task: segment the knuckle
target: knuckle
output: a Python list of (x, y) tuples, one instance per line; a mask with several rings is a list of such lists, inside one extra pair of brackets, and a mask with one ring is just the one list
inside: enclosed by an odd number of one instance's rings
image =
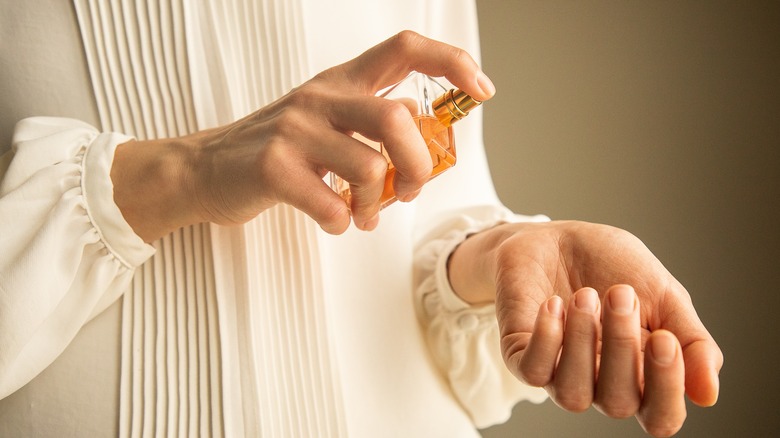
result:
[(384, 180), (388, 169), (388, 164), (384, 157), (377, 153), (367, 156), (365, 160), (361, 163), (361, 166), (350, 180), (353, 196), (362, 192), (362, 190), (374, 184)]
[(260, 148), (257, 153), (257, 165), (261, 171), (270, 172), (278, 169), (283, 166), (288, 162), (290, 153), (288, 145), (284, 135), (277, 133), (271, 133), (269, 139), (265, 143), (264, 147)]
[(261, 174), (265, 174), (272, 173), (276, 171), (287, 162), (288, 153), (285, 141), (281, 139), (281, 137), (274, 136), (268, 140), (264, 146), (258, 150), (256, 158), (257, 162), (257, 166)]
[(520, 343), (516, 340), (514, 335), (502, 335), (500, 339), (500, 346), (503, 358), (505, 362), (511, 370), (515, 368), (522, 356), (524, 350), (527, 346), (527, 342)]
[(616, 242), (620, 242), (627, 247), (643, 248), (645, 246), (643, 242), (636, 236), (630, 232), (626, 230), (614, 227), (610, 227), (608, 231), (612, 233), (612, 238)]
[[(403, 141), (408, 142), (413, 138), (420, 135), (412, 120), (411, 114), (408, 108), (400, 102), (394, 101), (388, 101), (381, 111), (380, 117), (382, 121), (382, 128), (381, 137), (385, 139), (394, 139), (396, 143)], [(428, 152), (421, 148), (418, 159), (411, 160), (407, 160), (399, 171), (409, 183), (421, 186), (430, 178), (431, 172), (431, 160)]]
[(283, 143), (288, 141), (298, 135), (301, 127), (306, 123), (306, 117), (303, 111), (293, 106), (289, 106), (280, 110), (269, 125), (266, 133), (269, 144), (278, 142)]
[(619, 349), (627, 349), (637, 347), (640, 342), (640, 337), (639, 328), (633, 326), (632, 321), (625, 321), (629, 318), (624, 315), (609, 315), (603, 319), (611, 316), (612, 320), (603, 322), (603, 341)]
[(550, 383), (551, 379), (550, 373), (546, 370), (522, 361), (520, 361), (518, 371), (521, 379), (529, 385), (536, 387), (543, 387)]
[(682, 427), (687, 417), (687, 412), (684, 407), (684, 403), (680, 403), (682, 405), (675, 409), (668, 405), (658, 408), (652, 409), (645, 405), (642, 407), (637, 415), (637, 419), (642, 427), (648, 434), (658, 437), (669, 437), (675, 435)]
[(387, 171), (387, 162), (382, 156), (374, 156), (364, 161), (360, 169), (349, 182), (352, 195), (359, 198), (378, 183), (384, 181)]
[(400, 129), (407, 129), (412, 119), (410, 111), (403, 103), (387, 99), (381, 110), (379, 116), (383, 123), (386, 133), (394, 132)]
[(503, 335), (500, 339), (501, 350), (504, 361), (511, 372), (521, 381), (529, 385), (537, 387), (542, 387), (547, 383), (534, 368), (530, 366), (527, 360), (524, 360), (528, 343), (527, 339), (520, 339), (515, 335)]
[(624, 357), (633, 354), (641, 349), (641, 342), (640, 335), (634, 331), (628, 329), (624, 330), (616, 330), (614, 326), (611, 331), (603, 330), (602, 349), (606, 352), (603, 354), (614, 355)]
[(300, 161), (296, 157), (297, 154), (291, 148), (289, 142), (280, 138), (272, 138), (265, 145), (256, 152), (254, 165), (255, 177), (263, 186), (267, 186), (276, 190), (283, 188), (285, 182), (290, 175), (295, 173), (295, 168), (300, 165)]
[[(570, 322), (566, 327), (565, 341), (567, 346), (594, 346), (594, 349), (598, 341), (597, 327), (591, 318), (588, 325), (580, 324), (578, 325), (571, 322), (581, 315), (568, 314), (568, 322)], [(581, 321), (584, 318), (580, 318)]]
[(416, 46), (420, 44), (423, 38), (420, 34), (410, 30), (403, 30), (396, 34), (392, 39), (392, 43), (396, 46), (398, 50), (405, 51)]
[(600, 411), (610, 418), (621, 419), (632, 417), (636, 414), (639, 408), (639, 404), (638, 401), (632, 401), (615, 399), (604, 401), (598, 404)]
[(371, 183), (384, 179), (388, 169), (388, 164), (384, 157), (378, 154), (375, 154), (363, 164), (365, 167), (363, 169), (365, 182)]
[(316, 100), (318, 93), (313, 81), (301, 85), (292, 89), (285, 97), (288, 104), (296, 107), (307, 108)]
[(284, 98), (279, 101), (282, 105), (283, 109), (280, 113), (286, 112), (288, 110), (297, 117), (296, 121), (305, 124), (310, 124), (313, 117), (321, 117), (333, 100), (334, 94), (334, 81), (318, 76), (290, 91)]
[(583, 412), (589, 408), (592, 402), (592, 398), (589, 395), (580, 393), (575, 393), (571, 391), (556, 389), (556, 395), (554, 398), (555, 403), (560, 407), (568, 411), (578, 413)]
[(450, 51), (450, 55), (452, 58), (453, 63), (460, 63), (466, 61), (471, 61), (471, 57), (465, 50), (455, 47), (451, 47)]

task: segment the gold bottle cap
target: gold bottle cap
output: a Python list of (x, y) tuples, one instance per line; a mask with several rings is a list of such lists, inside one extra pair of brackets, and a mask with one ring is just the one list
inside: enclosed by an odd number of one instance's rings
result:
[(458, 89), (450, 89), (441, 96), (436, 99), (433, 103), (433, 112), (442, 124), (448, 126), (464, 117), (474, 108), (480, 105), (482, 102), (475, 99)]

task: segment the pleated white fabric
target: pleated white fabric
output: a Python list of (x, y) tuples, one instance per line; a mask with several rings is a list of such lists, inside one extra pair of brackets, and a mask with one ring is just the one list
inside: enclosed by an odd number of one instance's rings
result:
[[(322, 299), (315, 223), (293, 208), (280, 205), (243, 227), (225, 228), (204, 225), (184, 228), (154, 243), (158, 253), (137, 271), (130, 291), (123, 297), (123, 334), (120, 436), (334, 436), (343, 435), (343, 416), (331, 361)], [(128, 133), (140, 139), (175, 136), (235, 120), (274, 99), (304, 79), (307, 72), (303, 40), (297, 1), (253, 1), (185, 2), (170, 0), (135, 2), (77, 0), (76, 5), (103, 129)], [(202, 57), (207, 53), (219, 59)]]
[(169, 137), (186, 134), (197, 129), (187, 59), (187, 49), (183, 31), (184, 7), (181, 1), (122, 1), (76, 0), (75, 4), (103, 130), (112, 129), (134, 135), (140, 139)]
[[(326, 316), (316, 224), (301, 212), (287, 205), (278, 205), (242, 227), (211, 227), (217, 250), (215, 257), (218, 285), (233, 284), (218, 293), (221, 312), (220, 328), (234, 336), (224, 336), (223, 363), (230, 367), (229, 376), (240, 376), (225, 394), (225, 403), (243, 408), (230, 410), (229, 428), (243, 425), (244, 430), (228, 430), (230, 436), (345, 436), (343, 408)], [(221, 2), (194, 2), (187, 5), (187, 37), (193, 81), (193, 99), (198, 110), (198, 125), (205, 128), (231, 122), (278, 98), (308, 77), (300, 1), (279, 0), (265, 1), (230, 0)], [(206, 54), (216, 55), (219, 59), (205, 58)]]
[[(131, 288), (123, 297), (122, 360), (120, 436), (206, 435), (221, 436), (224, 428), (222, 415), (220, 357), (215, 287), (208, 226), (200, 225), (179, 230), (155, 243), (157, 254), (137, 270)], [(96, 1), (82, 0), (75, 3), (103, 130), (127, 133), (141, 139), (183, 135), (197, 129), (192, 99), (183, 26), (183, 4), (175, 1), (145, 2)]]

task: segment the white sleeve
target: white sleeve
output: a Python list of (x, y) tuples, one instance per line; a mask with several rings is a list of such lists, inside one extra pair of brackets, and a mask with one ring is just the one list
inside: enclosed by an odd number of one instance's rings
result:
[(436, 363), (448, 381), (455, 396), (471, 417), (476, 427), (481, 428), (507, 421), (515, 404), (524, 400), (539, 403), (548, 397), (543, 389), (530, 387), (519, 382), (505, 366), (499, 346), (499, 333), (495, 310), (495, 305), (471, 306), (455, 294), (449, 283), (447, 268), (447, 260), (452, 251), (470, 235), (502, 223), (513, 222), (538, 222), (550, 220), (543, 216), (525, 216), (515, 215), (503, 207), (493, 205), (474, 208), (443, 223), (433, 231), (430, 238), (424, 239), (416, 251), (414, 279), (416, 312), (423, 327), (426, 340)]
[(28, 382), (49, 365), (66, 347), (84, 324), (107, 307), (123, 293), (131, 281), (134, 269), (153, 254), (153, 248), (142, 241), (125, 221), (114, 202), (110, 171), (116, 146), (129, 140), (127, 136), (109, 133), (102, 134), (83, 122), (61, 118), (31, 118), (20, 121), (15, 128), (12, 149), (0, 158), (0, 398), (6, 397)]

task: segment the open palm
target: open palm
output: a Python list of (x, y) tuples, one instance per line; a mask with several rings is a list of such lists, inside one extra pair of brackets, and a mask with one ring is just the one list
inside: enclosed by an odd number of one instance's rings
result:
[(606, 415), (620, 418), (635, 415), (649, 433), (660, 436), (673, 434), (681, 427), (686, 415), (684, 394), (699, 405), (708, 406), (716, 403), (718, 388), (717, 374), (722, 364), (722, 353), (697, 316), (687, 292), (640, 240), (628, 232), (607, 226), (578, 222), (552, 222), (544, 224), (507, 224), (492, 230), (502, 236), (495, 252), (495, 295), (502, 350), (507, 365), (518, 378), (531, 385), (545, 387), (557, 404), (567, 410), (582, 411), (592, 404)]

